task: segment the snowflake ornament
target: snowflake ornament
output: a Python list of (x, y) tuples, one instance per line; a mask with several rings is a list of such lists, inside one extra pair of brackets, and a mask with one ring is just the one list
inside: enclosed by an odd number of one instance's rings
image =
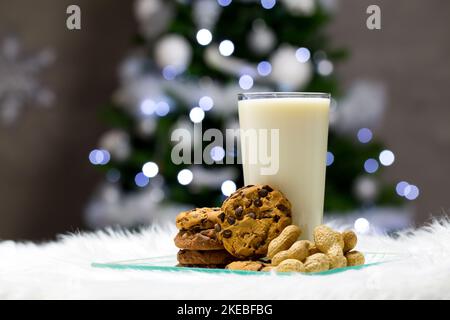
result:
[(12, 124), (17, 118), (25, 106), (30, 105), (45, 106), (50, 106), (54, 99), (54, 95), (52, 91), (42, 86), (39, 80), (39, 75), (44, 68), (51, 64), (54, 59), (53, 53), (48, 50), (44, 50), (32, 56), (24, 56), (21, 52), (20, 44), (17, 38), (13, 37), (7, 37), (0, 45), (0, 121), (4, 124)]

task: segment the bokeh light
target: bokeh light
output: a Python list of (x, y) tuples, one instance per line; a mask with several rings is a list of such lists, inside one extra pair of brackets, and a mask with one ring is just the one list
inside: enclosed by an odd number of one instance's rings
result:
[(191, 183), (193, 179), (193, 174), (191, 170), (187, 169), (183, 169), (178, 173), (177, 178), (178, 182), (182, 185), (187, 185)]
[(140, 109), (142, 114), (147, 115), (152, 115), (155, 111), (156, 107), (156, 103), (151, 99), (144, 99), (140, 105)]
[(395, 156), (393, 152), (389, 150), (383, 150), (380, 154), (379, 156), (379, 160), (381, 164), (385, 166), (389, 166), (393, 164), (395, 160)]
[(144, 164), (142, 168), (142, 171), (144, 175), (150, 178), (154, 177), (158, 174), (159, 170), (159, 168), (157, 164), (153, 162), (148, 162)]
[(272, 66), (269, 62), (265, 61), (261, 61), (257, 66), (257, 72), (262, 76), (268, 76), (272, 71)]
[(162, 101), (157, 103), (155, 111), (156, 114), (161, 117), (165, 116), (169, 113), (170, 109), (170, 107), (168, 103), (164, 101)]
[(211, 148), (210, 154), (211, 158), (215, 161), (222, 161), (225, 156), (225, 151), (222, 147), (218, 146), (213, 146), (215, 147)]
[(370, 228), (370, 223), (367, 219), (363, 218), (358, 218), (354, 223), (354, 229), (355, 229), (357, 233), (364, 234), (369, 232)]
[(214, 101), (211, 97), (207, 96), (204, 96), (200, 98), (198, 103), (200, 108), (204, 110), (204, 111), (208, 111), (212, 109), (214, 105)]
[(143, 187), (147, 186), (149, 182), (149, 178), (146, 176), (141, 172), (137, 174), (136, 173), (135, 180), (135, 184), (139, 187)]
[(324, 59), (319, 62), (317, 66), (318, 73), (323, 76), (327, 76), (331, 74), (333, 72), (334, 68), (332, 62), (328, 60)]
[(95, 149), (91, 151), (89, 155), (89, 161), (94, 165), (105, 165), (109, 162), (111, 157), (109, 152), (107, 150), (101, 149)]
[(212, 42), (212, 36), (211, 32), (207, 29), (201, 29), (197, 32), (196, 36), (197, 42), (201, 45), (205, 46)]
[(225, 7), (231, 4), (232, 0), (217, 0), (218, 4), (223, 7)]
[(420, 192), (418, 187), (414, 185), (408, 185), (404, 190), (404, 195), (406, 199), (410, 200), (414, 200), (419, 196)]
[(276, 2), (276, 0), (261, 0), (261, 4), (264, 9), (271, 9), (275, 6)]
[(204, 120), (205, 114), (205, 113), (203, 109), (199, 107), (196, 107), (192, 108), (189, 114), (189, 116), (192, 122), (195, 123), (199, 123)]
[(223, 40), (219, 45), (219, 51), (221, 55), (226, 56), (230, 56), (234, 51), (234, 45), (232, 41), (228, 40)]
[(396, 193), (400, 196), (405, 196), (405, 190), (409, 185), (409, 183), (405, 181), (400, 181), (396, 186)]
[(236, 191), (236, 185), (233, 181), (229, 180), (227, 180), (222, 183), (221, 188), (222, 193), (226, 196), (230, 196), (232, 193)]
[(371, 141), (372, 139), (373, 135), (371, 130), (367, 128), (362, 128), (358, 130), (357, 136), (358, 140), (362, 143), (367, 143)]
[(253, 78), (249, 75), (245, 74), (241, 76), (239, 80), (239, 86), (244, 90), (248, 90), (252, 88), (254, 83)]
[(329, 166), (332, 164), (333, 164), (334, 160), (334, 155), (333, 153), (328, 151), (327, 154), (326, 161), (326, 165)]
[(162, 73), (163, 77), (167, 80), (174, 80), (178, 73), (177, 68), (176, 68), (173, 66), (170, 65), (163, 68)]
[(372, 158), (368, 159), (367, 159), (364, 164), (364, 170), (368, 173), (374, 173), (378, 170), (379, 166), (378, 161)]
[(308, 48), (302, 47), (296, 50), (296, 59), (301, 63), (305, 63), (310, 59), (311, 55), (311, 54)]

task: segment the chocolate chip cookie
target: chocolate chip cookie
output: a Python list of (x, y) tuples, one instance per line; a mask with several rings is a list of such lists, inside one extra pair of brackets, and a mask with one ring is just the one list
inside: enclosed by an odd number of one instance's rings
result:
[(178, 262), (183, 265), (225, 265), (237, 259), (231, 255), (225, 250), (211, 250), (207, 251), (187, 250), (180, 250), (177, 255)]
[(291, 205), (287, 198), (279, 191), (268, 185), (250, 185), (239, 189), (228, 198), (224, 202), (221, 208), (223, 212), (218, 215), (219, 222), (215, 227), (226, 250), (236, 257), (241, 258), (245, 258), (266, 255), (268, 246), (271, 240), (278, 236), (285, 227), (291, 223)]
[(176, 218), (176, 227), (180, 230), (191, 230), (196, 231), (201, 230), (212, 229), (219, 221), (218, 217), (221, 212), (221, 208), (208, 208), (198, 208), (187, 211), (181, 212)]
[(180, 231), (176, 236), (174, 240), (175, 244), (178, 248), (192, 250), (217, 250), (224, 249), (223, 245), (219, 239), (218, 241), (217, 234), (215, 229), (209, 229), (205, 230), (201, 230), (197, 232), (190, 230), (184, 231)]

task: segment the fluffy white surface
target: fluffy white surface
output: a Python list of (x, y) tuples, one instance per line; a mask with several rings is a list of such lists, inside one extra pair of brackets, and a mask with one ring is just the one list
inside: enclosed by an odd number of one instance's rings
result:
[(143, 258), (174, 253), (178, 250), (173, 245), (172, 239), (176, 232), (173, 226), (162, 228), (150, 228), (137, 233), (107, 231), (94, 233), (64, 236), (59, 241), (42, 245), (6, 241), (0, 243), (0, 299), (7, 299), (278, 299), (450, 299), (450, 221), (444, 220), (418, 230), (405, 232), (395, 239), (382, 236), (361, 236), (357, 249), (365, 251), (402, 252), (410, 256), (402, 260), (362, 269), (324, 276), (265, 276), (217, 275), (188, 272), (172, 272), (95, 269), (90, 266), (91, 262), (103, 262)]

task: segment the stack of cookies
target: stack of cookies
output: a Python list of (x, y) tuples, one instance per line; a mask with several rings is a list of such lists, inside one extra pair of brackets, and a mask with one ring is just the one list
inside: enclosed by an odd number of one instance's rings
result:
[(220, 208), (198, 208), (182, 212), (176, 217), (176, 225), (179, 231), (174, 240), (176, 246), (180, 249), (177, 256), (178, 261), (180, 266), (189, 267), (222, 268), (229, 263), (237, 259), (226, 251), (222, 243), (218, 238), (219, 226), (219, 222), (223, 214)]

